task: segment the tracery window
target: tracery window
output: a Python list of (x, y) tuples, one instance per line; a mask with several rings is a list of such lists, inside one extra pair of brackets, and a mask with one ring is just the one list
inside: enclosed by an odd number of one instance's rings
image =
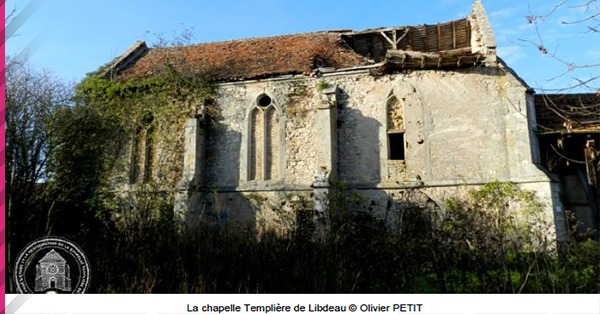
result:
[(249, 118), (249, 146), (248, 153), (249, 157), (248, 168), (248, 181), (256, 181), (276, 180), (280, 178), (280, 158), (282, 153), (281, 136), (280, 112), (276, 107), (271, 98), (267, 94), (263, 94), (258, 97), (254, 106), (250, 111)]

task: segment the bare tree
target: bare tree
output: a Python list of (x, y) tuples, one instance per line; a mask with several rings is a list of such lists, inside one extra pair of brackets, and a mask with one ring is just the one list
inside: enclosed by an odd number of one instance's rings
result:
[(31, 196), (35, 183), (44, 181), (46, 177), (45, 166), (47, 158), (52, 148), (48, 141), (52, 128), (53, 109), (64, 104), (70, 99), (71, 90), (69, 86), (46, 71), (37, 71), (26, 64), (22, 64), (8, 60), (6, 69), (6, 165), (8, 172), (9, 187), (18, 191), (24, 197), (23, 201), (27, 201)]
[(174, 30), (170, 36), (161, 32), (160, 33), (154, 32), (148, 30), (145, 32), (149, 39), (151, 47), (158, 48), (163, 47), (184, 46), (192, 44), (194, 37), (194, 26), (187, 26), (181, 23), (178, 28)]
[(576, 74), (573, 78), (574, 82), (568, 86), (551, 89), (545, 88), (536, 88), (540, 91), (545, 92), (570, 92), (577, 88), (589, 90), (593, 92), (598, 92), (598, 83), (600, 76), (600, 62), (593, 61), (588, 63), (582, 64), (572, 61), (568, 58), (557, 53), (558, 46), (552, 47), (546, 42), (541, 31), (545, 27), (544, 23), (557, 14), (562, 11), (567, 11), (576, 17), (572, 20), (564, 20), (560, 22), (564, 25), (577, 25), (581, 26), (579, 32), (590, 35), (592, 39), (591, 43), (596, 46), (599, 39), (595, 35), (600, 34), (600, 3), (596, 0), (584, 0), (580, 1), (568, 0), (563, 0), (544, 13), (534, 12), (528, 1), (529, 15), (526, 16), (527, 22), (534, 25), (535, 31), (535, 35), (533, 39), (525, 39), (519, 38), (519, 40), (528, 44), (537, 49), (541, 54), (549, 57), (563, 65), (564, 69), (562, 72), (551, 78), (547, 81), (552, 81), (567, 75), (586, 69), (598, 69), (595, 74), (588, 77), (583, 77)]
[[(7, 218), (6, 240), (7, 244), (7, 261), (11, 262), (11, 246), (27, 240), (21, 238), (27, 238), (27, 231), (36, 232), (40, 229), (48, 230), (48, 225), (41, 221), (41, 217), (49, 218), (50, 214), (41, 215), (38, 205), (48, 176), (46, 168), (48, 158), (53, 148), (50, 139), (52, 134), (54, 109), (58, 106), (65, 104), (71, 96), (71, 87), (45, 71), (38, 71), (31, 67), (8, 58), (6, 62), (5, 83), (6, 96), (5, 107), (6, 122), (5, 126), (6, 142), (5, 150)], [(19, 239), (15, 241), (17, 235)]]
[(14, 18), (16, 13), (16, 6), (8, 12), (6, 12), (5, 17), (5, 26), (9, 24)]

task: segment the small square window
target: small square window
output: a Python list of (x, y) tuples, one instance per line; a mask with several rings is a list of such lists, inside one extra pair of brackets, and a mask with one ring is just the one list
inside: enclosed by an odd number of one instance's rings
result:
[(404, 137), (404, 133), (388, 133), (389, 153), (389, 160), (405, 160)]

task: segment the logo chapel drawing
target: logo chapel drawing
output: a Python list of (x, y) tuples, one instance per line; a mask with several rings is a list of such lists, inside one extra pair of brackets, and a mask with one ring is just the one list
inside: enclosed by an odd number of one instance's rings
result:
[(63, 257), (53, 249), (37, 262), (36, 268), (35, 291), (40, 292), (50, 289), (56, 289), (64, 291), (71, 291), (70, 267)]
[(84, 252), (74, 243), (66, 239), (55, 237), (46, 237), (35, 240), (31, 242), (20, 252), (15, 261), (13, 278), (19, 293), (84, 293), (89, 286), (91, 275), (90, 264)]

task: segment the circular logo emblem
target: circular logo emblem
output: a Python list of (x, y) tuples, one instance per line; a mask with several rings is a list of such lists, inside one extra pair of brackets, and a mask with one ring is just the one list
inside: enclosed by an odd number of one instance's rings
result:
[(14, 279), (18, 289), (19, 293), (83, 293), (87, 290), (90, 280), (90, 267), (88, 259), (80, 248), (72, 242), (65, 239), (54, 237), (49, 237), (36, 240), (30, 243), (21, 251), (17, 257), (14, 273)]

